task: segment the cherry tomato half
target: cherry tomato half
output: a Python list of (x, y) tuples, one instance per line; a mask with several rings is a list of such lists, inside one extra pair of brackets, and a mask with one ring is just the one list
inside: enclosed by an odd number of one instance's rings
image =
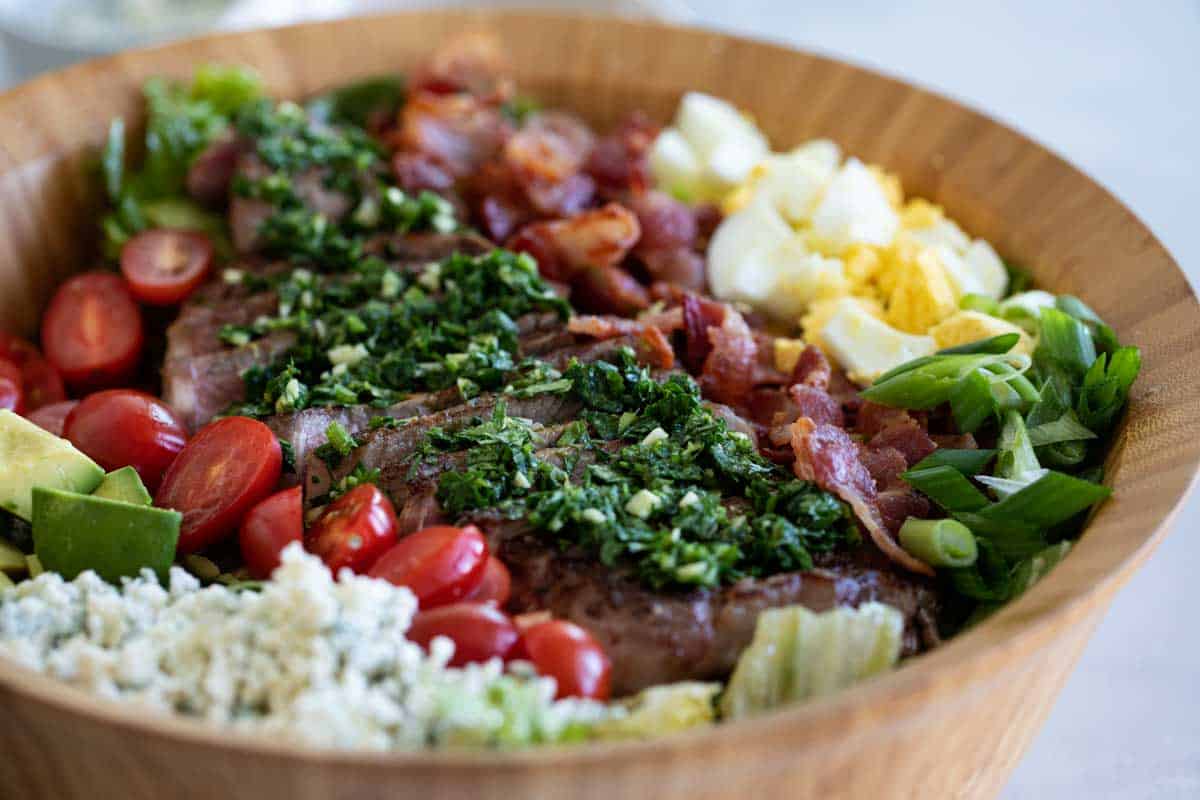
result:
[(21, 369), (11, 361), (0, 359), (0, 408), (12, 411), (18, 414), (23, 414), (25, 410), (24, 393)]
[(81, 401), (66, 417), (62, 434), (107, 471), (130, 465), (135, 469), (150, 492), (157, 491), (165, 473), (187, 442), (187, 431), (173, 410), (159, 399), (139, 391), (124, 389), (112, 389), (91, 394)]
[(421, 608), (427, 609), (456, 602), (463, 599), (476, 589), (481, 581), (487, 564), (488, 550), (486, 541), (479, 529), (470, 525), (464, 528), (445, 526), (432, 526), (407, 536), (382, 556), (370, 570), (370, 575), (410, 589), (418, 598)]
[(240, 527), (239, 542), (243, 559), (252, 576), (259, 579), (266, 579), (281, 563), (281, 552), (288, 544), (303, 540), (302, 488), (297, 486), (272, 495), (255, 506), (247, 513)]
[(57, 436), (63, 436), (66, 416), (78, 405), (78, 401), (65, 401), (43, 406), (28, 413), (27, 419), (47, 431)]
[(406, 636), (427, 650), (434, 636), (444, 636), (455, 642), (455, 652), (448, 665), (455, 666), (484, 661), (494, 657), (503, 659), (510, 653), (520, 638), (520, 634), (510, 618), (490, 603), (463, 602), (434, 608), (417, 614)]
[(135, 372), (144, 342), (143, 324), (140, 310), (120, 276), (105, 272), (90, 272), (73, 277), (59, 287), (43, 316), (41, 333), (43, 348), (48, 359), (71, 386), (84, 389), (108, 388), (121, 384)]
[(539, 674), (555, 678), (557, 685), (556, 698), (576, 697), (606, 700), (610, 694), (611, 662), (603, 649), (584, 628), (569, 622), (556, 620), (538, 624), (524, 631), (514, 655), (532, 662)]
[(494, 556), (489, 556), (481, 581), (476, 588), (465, 600), (476, 603), (491, 603), (497, 607), (503, 607), (510, 597), (511, 589), (511, 576), (506, 566)]
[(307, 532), (306, 543), (308, 549), (320, 557), (335, 574), (345, 566), (358, 573), (365, 572), (396, 543), (398, 526), (394, 508), (385, 494), (372, 484), (363, 484), (346, 493), (329, 505)]
[(178, 551), (186, 555), (207, 547), (235, 530), (248, 510), (271, 494), (279, 480), (282, 463), (281, 447), (273, 432), (264, 423), (245, 417), (227, 417), (206, 425), (187, 443), (166, 472), (155, 498), (156, 505), (181, 511), (183, 515)]
[(56, 369), (44, 358), (33, 344), (0, 330), (0, 359), (8, 360), (20, 368), (22, 376), (22, 385), (27, 413), (49, 404), (62, 402), (66, 397), (63, 381)]
[(168, 229), (153, 229), (137, 234), (122, 246), (120, 261), (121, 270), (134, 297), (144, 303), (154, 305), (171, 305), (181, 302), (201, 284), (210, 270), (213, 261), (214, 249), (208, 237), (200, 232)]

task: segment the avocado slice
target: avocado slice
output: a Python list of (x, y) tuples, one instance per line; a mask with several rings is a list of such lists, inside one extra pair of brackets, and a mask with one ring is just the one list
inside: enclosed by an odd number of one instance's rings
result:
[(32, 520), (31, 490), (37, 486), (88, 494), (102, 482), (105, 473), (97, 464), (66, 440), (56, 436), (8, 410), (0, 410), (0, 507), (7, 509), (25, 520)]
[(164, 578), (174, 559), (182, 516), (180, 512), (54, 489), (35, 487), (33, 491), (33, 536), (36, 555), (45, 569), (60, 573), (68, 581), (89, 568), (108, 581), (115, 583), (122, 577), (138, 575), (143, 568), (150, 568)]
[(99, 486), (93, 491), (93, 496), (139, 505), (148, 506), (152, 504), (152, 498), (135, 469), (130, 466), (126, 466), (105, 475)]

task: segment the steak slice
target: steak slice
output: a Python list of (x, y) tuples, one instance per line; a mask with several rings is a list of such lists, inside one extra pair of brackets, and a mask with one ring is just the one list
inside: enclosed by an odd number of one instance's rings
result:
[(472, 521), (487, 533), (491, 552), (505, 563), (512, 576), (512, 595), (507, 609), (514, 614), (544, 610), (587, 628), (607, 652), (613, 664), (612, 689), (615, 695), (631, 694), (649, 686), (685, 680), (712, 680), (726, 677), (753, 636), (758, 614), (768, 608), (799, 604), (817, 612), (876, 600), (896, 607), (906, 619), (902, 653), (908, 656), (936, 643), (936, 596), (932, 583), (923, 578), (899, 573), (872, 545), (826, 558), (813, 570), (747, 579), (717, 590), (653, 591), (641, 585), (629, 569), (604, 566), (587, 553), (561, 550), (522, 521), (507, 520), (494, 512), (483, 512), (458, 520), (460, 524)]
[(284, 354), (294, 343), (296, 337), (291, 332), (277, 331), (242, 347), (171, 359), (163, 364), (163, 398), (177, 413), (188, 430), (193, 432), (234, 403), (244, 400), (245, 392), (242, 374), (251, 367), (271, 363)]

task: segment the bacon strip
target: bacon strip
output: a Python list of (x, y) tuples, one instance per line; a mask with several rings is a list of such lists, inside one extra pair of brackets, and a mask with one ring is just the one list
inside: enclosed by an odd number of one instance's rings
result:
[(931, 576), (935, 573), (931, 567), (904, 551), (888, 532), (877, 504), (878, 494), (874, 479), (858, 458), (855, 443), (844, 430), (831, 425), (818, 425), (808, 418), (801, 418), (792, 425), (792, 447), (796, 456), (793, 468), (797, 478), (814, 482), (824, 490), (832, 492), (850, 505), (860, 523), (865, 527), (872, 540), (889, 559), (913, 572)]

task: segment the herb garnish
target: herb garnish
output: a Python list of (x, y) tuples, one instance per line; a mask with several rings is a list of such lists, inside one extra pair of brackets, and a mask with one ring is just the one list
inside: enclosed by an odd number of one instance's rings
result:
[(437, 498), (451, 515), (498, 506), (508, 517), (526, 517), (531, 525), (567, 547), (582, 546), (608, 564), (628, 563), (649, 586), (717, 586), (743, 577), (812, 568), (812, 553), (826, 551), (855, 537), (854, 528), (842, 502), (762, 458), (748, 437), (731, 431), (702, 404), (696, 382), (683, 374), (656, 382), (627, 349), (614, 362), (572, 363), (562, 378), (585, 407), (583, 419), (559, 429), (552, 450), (538, 450), (550, 443), (529, 423), (506, 416), (501, 403), (491, 419), (449, 434), (435, 429), (427, 438), (421, 457), (465, 449), (465, 467), (441, 473)]
[[(528, 312), (552, 312), (565, 319), (570, 309), (539, 277), (535, 263), (530, 257), (499, 250), (477, 257), (455, 255), (414, 276), (388, 268), (382, 261), (370, 260), (346, 276), (317, 276), (304, 269), (293, 270), (278, 286), (280, 313), (245, 327), (226, 329), (224, 336), (243, 335), (249, 340), (274, 330), (291, 330), (299, 340), (275, 365), (250, 369), (244, 376), (247, 402), (236, 409), (237, 413), (261, 416), (301, 409), (309, 406), (367, 404), (386, 407), (414, 391), (440, 390), (457, 385), (465, 398), (479, 391), (499, 390), (519, 372), (515, 359), (519, 348), (517, 319)], [(549, 374), (526, 364), (525, 374), (538, 376), (532, 384), (517, 387), (529, 392)]]

